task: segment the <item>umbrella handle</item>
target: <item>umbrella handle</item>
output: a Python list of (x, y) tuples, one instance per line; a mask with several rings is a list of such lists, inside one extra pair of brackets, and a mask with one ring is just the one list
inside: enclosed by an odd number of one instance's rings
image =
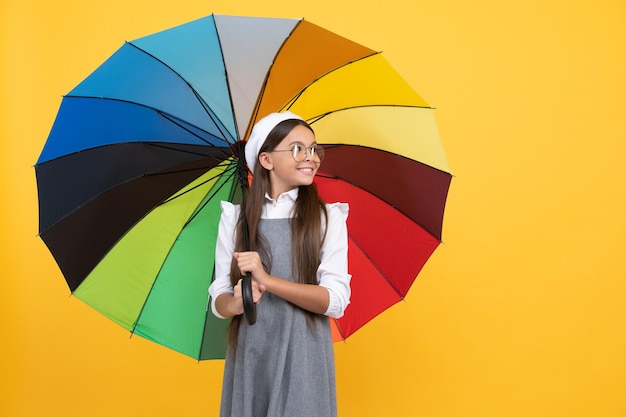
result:
[[(245, 144), (240, 140), (237, 144), (237, 150), (239, 155), (238, 166), (239, 180), (242, 192), (241, 211), (241, 217), (244, 247), (246, 251), (250, 251), (249, 233), (248, 224), (246, 216), (246, 190), (248, 186), (248, 170), (244, 158), (243, 159)], [(256, 322), (256, 306), (253, 301), (252, 280), (251, 274), (247, 273), (243, 278), (241, 283), (242, 299), (244, 311), (244, 317), (249, 325), (254, 325)]]
[(256, 306), (253, 301), (251, 276), (248, 272), (244, 278), (243, 276), (241, 286), (242, 292), (242, 298), (244, 310), (244, 316), (246, 320), (249, 325), (254, 325), (256, 322)]

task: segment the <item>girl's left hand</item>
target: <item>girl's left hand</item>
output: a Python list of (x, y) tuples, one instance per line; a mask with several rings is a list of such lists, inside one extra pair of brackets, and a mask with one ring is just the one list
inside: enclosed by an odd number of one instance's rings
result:
[(247, 274), (249, 272), (252, 276), (253, 280), (257, 282), (260, 286), (264, 286), (269, 276), (264, 269), (258, 252), (249, 251), (251, 252), (235, 252), (234, 257), (237, 262), (240, 272), (242, 276)]

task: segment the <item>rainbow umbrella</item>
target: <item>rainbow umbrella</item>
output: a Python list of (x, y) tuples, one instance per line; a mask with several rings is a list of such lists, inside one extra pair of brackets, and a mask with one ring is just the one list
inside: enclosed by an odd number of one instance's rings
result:
[(255, 121), (271, 112), (289, 110), (303, 116), (315, 129), (317, 139), (328, 151), (315, 182), (324, 200), (350, 202), (349, 231), (349, 259), (353, 296), (344, 317), (333, 322), (335, 340), (345, 339), (366, 323), (405, 296), (418, 273), (441, 241), (442, 219), (451, 176), (437, 131), (432, 108), (398, 75), (381, 54), (301, 19), (287, 19), (213, 15), (126, 43), (63, 98), (53, 127), (36, 165), (39, 199), (40, 235), (57, 262), (73, 295), (131, 332), (197, 359), (224, 357), (226, 321), (214, 318), (210, 311), (207, 290), (213, 278), (215, 242), (222, 200), (240, 203), (242, 192), (238, 183), (239, 145), (246, 139)]

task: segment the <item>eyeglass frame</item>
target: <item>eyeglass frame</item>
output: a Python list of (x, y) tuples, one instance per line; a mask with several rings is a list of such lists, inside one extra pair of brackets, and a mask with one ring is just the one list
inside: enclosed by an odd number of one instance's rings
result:
[[(287, 149), (267, 151), (270, 153), (275, 152), (292, 152), (292, 158), (297, 162), (304, 162), (309, 154), (313, 160), (317, 155), (320, 163), (324, 160), (324, 147), (318, 144), (313, 145), (308, 147), (301, 143), (294, 143), (291, 149)], [(302, 159), (298, 160), (295, 156), (302, 153)], [(304, 151), (300, 150), (297, 150), (296, 151), (297, 147), (302, 147)], [(316, 163), (318, 161), (312, 160)], [(321, 150), (321, 153), (318, 151)]]

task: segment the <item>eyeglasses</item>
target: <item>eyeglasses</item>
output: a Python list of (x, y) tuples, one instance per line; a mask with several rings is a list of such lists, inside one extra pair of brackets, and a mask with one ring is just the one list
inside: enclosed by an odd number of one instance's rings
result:
[(318, 158), (320, 162), (324, 160), (324, 148), (319, 145), (314, 145), (310, 147), (306, 147), (301, 144), (294, 144), (291, 149), (279, 150), (274, 150), (269, 152), (291, 152), (293, 158), (296, 162), (300, 162), (304, 161), (307, 157), (307, 155), (310, 155), (312, 159)]

